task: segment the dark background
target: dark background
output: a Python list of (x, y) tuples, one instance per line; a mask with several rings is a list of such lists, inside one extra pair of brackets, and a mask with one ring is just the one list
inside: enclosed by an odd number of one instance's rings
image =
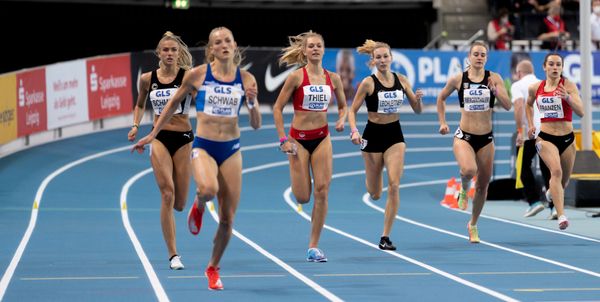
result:
[(204, 45), (211, 29), (218, 26), (225, 26), (231, 29), (239, 46), (266, 47), (282, 48), (287, 45), (287, 37), (310, 30), (316, 31), (324, 36), (326, 47), (358, 47), (367, 38), (386, 42), (395, 48), (423, 48), (431, 38), (430, 29), (437, 16), (436, 10), (431, 7), (431, 2), (406, 7), (372, 6), (366, 8), (312, 7), (299, 3), (283, 8), (213, 7), (192, 7), (187, 10), (176, 10), (162, 6), (101, 4), (0, 1), (0, 26), (2, 33), (0, 73), (92, 56), (154, 49), (163, 33), (168, 30), (180, 36), (191, 47)]

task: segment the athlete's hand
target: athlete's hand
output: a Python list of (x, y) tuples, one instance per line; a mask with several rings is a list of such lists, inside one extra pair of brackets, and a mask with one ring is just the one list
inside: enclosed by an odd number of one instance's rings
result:
[(129, 132), (128, 133), (128, 140), (130, 141), (134, 141), (136, 137), (138, 131), (138, 127), (133, 126)]
[(492, 94), (496, 95), (496, 84), (492, 78), (491, 76), (489, 77), (488, 78), (488, 87), (492, 93)]
[(517, 135), (515, 141), (517, 147), (521, 147), (522, 146), (524, 141), (523, 136), (521, 132), (517, 132)]
[(531, 139), (535, 138), (536, 128), (537, 127), (533, 126), (528, 130), (528, 137)]
[(361, 144), (362, 139), (358, 131), (351, 133), (351, 137), (350, 137), (353, 144), (357, 145)]
[(439, 133), (443, 135), (445, 135), (449, 133), (450, 132), (449, 127), (448, 125), (444, 123), (445, 124), (441, 124), (439, 129)]
[(247, 87), (245, 90), (245, 94), (246, 98), (247, 101), (254, 100), (257, 98), (258, 91), (255, 85), (251, 87)]
[(342, 132), (344, 129), (344, 120), (342, 119), (338, 119), (338, 121), (336, 123), (335, 128), (337, 132)]
[(141, 154), (143, 153), (145, 149), (145, 145), (150, 143), (154, 140), (154, 136), (152, 134), (148, 134), (148, 135), (139, 140), (136, 144), (132, 147), (131, 152), (137, 151), (140, 155)]
[(415, 91), (415, 95), (417, 102), (422, 101), (423, 96), (424, 94), (421, 88), (419, 88)]

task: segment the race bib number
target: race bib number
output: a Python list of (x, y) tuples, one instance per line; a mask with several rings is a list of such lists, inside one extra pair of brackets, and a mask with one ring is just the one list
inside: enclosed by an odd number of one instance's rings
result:
[(304, 97), (302, 105), (303, 109), (311, 111), (324, 111), (328, 109), (328, 106), (332, 96), (331, 91), (331, 87), (327, 85), (309, 85), (303, 87)]
[(204, 86), (205, 94), (204, 113), (212, 116), (231, 117), (237, 117), (244, 92), (239, 87), (227, 85), (212, 85), (208, 86)]
[(404, 95), (403, 91), (399, 90), (393, 91), (381, 91), (377, 93), (378, 99), (378, 108), (377, 112), (387, 114), (398, 113), (402, 104), (404, 99)]
[[(172, 96), (174, 96), (177, 89), (175, 88), (170, 88), (166, 89), (160, 89), (152, 90), (149, 95), (150, 101), (152, 105), (155, 114), (160, 115), (164, 109), (167, 103)], [(181, 108), (177, 108), (175, 114), (181, 113)]]
[(486, 111), (490, 109), (489, 103), (490, 99), (490, 89), (465, 89), (463, 94), (464, 106), (465, 111), (473, 112), (477, 112)]
[(564, 118), (564, 113), (562, 103), (562, 99), (558, 96), (539, 96), (537, 100), (538, 108), (540, 112), (542, 118)]

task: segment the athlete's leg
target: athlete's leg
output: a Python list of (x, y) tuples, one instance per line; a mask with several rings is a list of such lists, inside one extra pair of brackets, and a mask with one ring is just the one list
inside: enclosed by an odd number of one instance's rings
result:
[(221, 259), (227, 246), (232, 234), (235, 213), (239, 204), (242, 182), (242, 159), (241, 152), (237, 151), (221, 164), (218, 175), (219, 189), (217, 193), (219, 220), (219, 224), (214, 239), (214, 244), (209, 266), (218, 267)]
[(495, 151), (494, 143), (489, 143), (477, 152), (476, 159), (478, 169), (477, 178), (475, 189), (475, 194), (473, 198), (473, 204), (470, 225), (476, 225), (479, 217), (484, 206), (485, 201), (487, 197), (488, 186), (492, 174), (493, 166), (493, 162)]
[(167, 246), (168, 254), (169, 257), (177, 254), (175, 230), (175, 222), (173, 212), (174, 198), (173, 165), (173, 161), (166, 147), (158, 140), (154, 140), (151, 146), (152, 150), (151, 159), (151, 163), (153, 168), (156, 181), (161, 194), (161, 201), (160, 218), (163, 237)]
[(174, 209), (178, 211), (182, 211), (186, 205), (189, 192), (189, 183), (190, 185), (192, 167), (191, 162), (191, 155), (192, 143), (190, 142), (176, 151), (172, 158), (174, 167), (173, 175), (175, 194)]
[(383, 185), (383, 177), (382, 172), (384, 164), (383, 155), (382, 153), (376, 153), (362, 152), (363, 157), (365, 165), (365, 175), (366, 173), (365, 182), (367, 191), (370, 195), (373, 200), (377, 200), (381, 197)]
[(561, 165), (561, 161), (558, 149), (555, 145), (548, 141), (538, 138), (537, 141), (537, 145), (538, 153), (550, 171), (550, 175), (549, 188), (546, 189), (551, 191), (550, 192), (555, 207), (557, 211), (558, 216), (563, 215), (564, 207), (564, 190), (562, 185), (563, 175), (563, 171)]
[(314, 151), (311, 158), (311, 167), (313, 172), (314, 182), (314, 201), (311, 219), (311, 233), (309, 245), (309, 248), (317, 247), (319, 242), (320, 237), (325, 221), (328, 209), (328, 195), (330, 183), (332, 175), (332, 144), (329, 136), (327, 136)]
[(387, 171), (388, 179), (388, 188), (386, 205), (384, 217), (384, 227), (382, 236), (390, 237), (389, 236), (398, 211), (400, 202), (399, 191), (400, 180), (403, 174), (405, 151), (406, 147), (406, 143), (398, 143), (393, 145), (384, 152), (384, 160)]
[(298, 203), (304, 204), (310, 202), (311, 188), (311, 179), (309, 167), (311, 156), (303, 146), (293, 139), (289, 141), (297, 145), (297, 155), (288, 155), (290, 166), (290, 175), (292, 191)]

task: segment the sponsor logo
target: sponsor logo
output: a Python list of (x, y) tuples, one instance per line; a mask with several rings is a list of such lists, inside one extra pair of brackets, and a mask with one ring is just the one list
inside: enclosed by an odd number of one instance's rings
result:
[(228, 115), (226, 116), (231, 115), (232, 111), (232, 109), (231, 108), (227, 108), (213, 107), (212, 113), (215, 115), (224, 115), (222, 116)]
[(314, 110), (321, 110), (323, 109), (325, 104), (323, 103), (310, 103), (308, 106), (309, 109)]
[(469, 109), (472, 111), (483, 111), (485, 108), (486, 107), (482, 104), (471, 104), (473, 105), (469, 105)]
[(272, 73), (271, 64), (269, 63), (266, 70), (265, 79), (265, 88), (270, 92), (271, 92), (275, 91), (278, 87), (282, 85), (286, 79), (296, 68), (297, 67), (292, 67), (281, 73), (275, 76), (272, 76)]

